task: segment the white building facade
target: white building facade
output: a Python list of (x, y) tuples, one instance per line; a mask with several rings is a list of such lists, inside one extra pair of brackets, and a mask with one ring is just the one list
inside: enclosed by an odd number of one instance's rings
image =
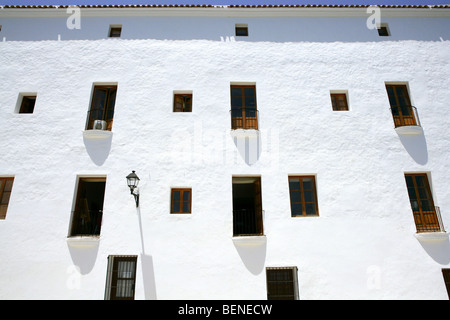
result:
[[(448, 299), (446, 282), (450, 267), (450, 244), (447, 231), (450, 223), (450, 189), (445, 181), (450, 171), (449, 111), (450, 89), (450, 6), (369, 7), (353, 6), (150, 6), (6, 7), (0, 8), (0, 123), (2, 152), (0, 158), (0, 243), (0, 299)], [(139, 206), (135, 203), (125, 177), (133, 171), (139, 176)]]

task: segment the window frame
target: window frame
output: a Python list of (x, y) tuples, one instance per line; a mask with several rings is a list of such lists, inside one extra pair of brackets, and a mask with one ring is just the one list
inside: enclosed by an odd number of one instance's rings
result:
[[(1, 184), (0, 185), (0, 208), (4, 206), (5, 207), (4, 214), (1, 213), (2, 211), (0, 210), (0, 220), (5, 220), (6, 218), (8, 208), (13, 187), (14, 181), (14, 177), (0, 177)], [(8, 180), (11, 180), (11, 186), (9, 191), (5, 191), (6, 185)], [(9, 192), (9, 194), (7, 198), (7, 202), (3, 203), (3, 199), (5, 192)]]
[[(291, 213), (291, 217), (314, 217), (319, 216), (318, 200), (317, 196), (317, 192), (316, 175), (289, 175), (288, 178), (289, 194)], [(303, 179), (312, 179), (312, 183), (313, 189), (311, 189), (314, 197), (314, 201), (305, 201), (305, 190), (303, 184)], [(290, 182), (291, 179), (299, 179), (300, 190), (297, 190), (300, 192), (300, 196), (301, 202), (293, 202), (292, 195), (292, 191), (297, 191), (296, 189), (292, 190)], [(293, 207), (293, 203), (300, 203), (302, 207), (302, 215), (296, 214), (294, 216)], [(315, 210), (316, 214), (307, 214), (306, 207), (306, 203), (314, 203)]]
[[(253, 129), (258, 130), (259, 124), (257, 97), (256, 86), (255, 84), (230, 84), (230, 94), (231, 116), (231, 126), (232, 130), (239, 129)], [(245, 89), (249, 89), (249, 88), (253, 90), (254, 96), (254, 108), (246, 105), (246, 100)], [(233, 89), (241, 89), (240, 102), (241, 106), (233, 106), (233, 101), (236, 96), (233, 96)], [(240, 110), (241, 114), (240, 116), (234, 116), (234, 111)], [(251, 112), (254, 112), (254, 116), (251, 116)]]
[[(182, 187), (184, 188), (180, 188), (176, 187), (178, 188), (171, 188), (170, 212), (172, 214), (191, 214), (192, 212), (192, 188)], [(173, 210), (174, 204), (174, 192), (175, 192), (178, 191), (180, 192), (179, 209), (178, 213)], [(184, 203), (188, 203), (189, 207), (188, 213), (183, 211)], [(185, 192), (188, 191), (189, 193), (189, 199), (187, 200), (183, 200), (184, 192)]]
[[(298, 272), (298, 268), (295, 266), (291, 267), (266, 267), (266, 282), (267, 300), (299, 300)], [(278, 273), (290, 271), (293, 279), (285, 280), (269, 280), (269, 274), (278, 272)], [(287, 295), (281, 295), (273, 292), (281, 289), (281, 291), (285, 290), (292, 291)], [(288, 288), (286, 288), (286, 283), (290, 284)]]
[[(103, 217), (103, 211), (106, 188), (107, 176), (78, 176), (74, 197), (73, 208), (70, 223), (68, 238), (77, 237), (99, 237), (101, 233), (101, 229)], [(91, 182), (104, 182), (103, 198), (101, 202), (101, 208), (98, 209), (98, 213), (93, 210), (92, 214), (88, 204), (82, 200), (81, 196), (83, 184)], [(87, 226), (83, 228), (79, 226), (78, 220), (82, 220), (82, 224)], [(87, 229), (90, 232), (82, 232)], [(84, 210), (88, 210), (87, 214)]]
[[(407, 191), (412, 211), (417, 232), (440, 232), (441, 228), (438, 215), (436, 211), (436, 208), (432, 191), (429, 177), (427, 173), (413, 173), (409, 172), (404, 174)], [(425, 186), (419, 186), (418, 184), (417, 177), (421, 177), (425, 178)], [(428, 201), (430, 204), (431, 210), (426, 210), (421, 202)], [(411, 193), (410, 189), (414, 189), (414, 193), (416, 196), (416, 198), (411, 199)], [(411, 177), (413, 185), (408, 185), (407, 177)], [(428, 194), (428, 197), (421, 197), (421, 194)], [(418, 208), (416, 209), (413, 203), (414, 200)], [(421, 187), (425, 192), (420, 192)]]

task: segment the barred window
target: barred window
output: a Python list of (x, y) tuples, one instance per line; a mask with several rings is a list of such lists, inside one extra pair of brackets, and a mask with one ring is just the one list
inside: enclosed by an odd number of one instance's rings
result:
[(348, 108), (347, 95), (344, 93), (331, 93), (330, 96), (331, 96), (332, 106), (333, 111), (347, 111), (350, 109)]
[(267, 296), (268, 300), (299, 300), (298, 291), (297, 267), (266, 267), (267, 289)]
[(126, 256), (110, 255), (108, 258), (108, 265), (106, 285), (105, 296), (105, 300), (134, 300), (135, 291), (136, 269), (137, 256)]

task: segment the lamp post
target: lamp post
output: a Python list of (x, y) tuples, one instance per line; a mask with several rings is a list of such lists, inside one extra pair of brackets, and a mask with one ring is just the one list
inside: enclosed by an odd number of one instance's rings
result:
[(126, 177), (128, 186), (130, 189), (131, 193), (134, 197), (135, 198), (136, 206), (137, 208), (139, 205), (139, 192), (137, 187), (139, 183), (140, 180), (138, 176), (136, 175), (134, 170)]

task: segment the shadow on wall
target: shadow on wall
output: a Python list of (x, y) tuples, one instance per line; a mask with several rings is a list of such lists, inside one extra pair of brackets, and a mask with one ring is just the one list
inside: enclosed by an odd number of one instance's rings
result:
[(235, 243), (235, 247), (239, 255), (245, 266), (252, 274), (257, 275), (261, 273), (264, 269), (266, 254), (266, 242), (255, 245), (244, 245)]
[(83, 137), (83, 141), (87, 152), (92, 161), (98, 166), (101, 166), (105, 162), (109, 155), (111, 147), (112, 141), (112, 135), (102, 139), (94, 139)]
[(441, 239), (442, 240), (426, 241), (419, 241), (419, 242), (423, 248), (432, 259), (438, 263), (443, 265), (447, 265), (450, 261), (450, 243), (448, 237), (445, 240)]
[(425, 165), (428, 161), (428, 156), (427, 145), (425, 137), (423, 131), (421, 134), (405, 135), (399, 134), (400, 141), (406, 150), (413, 159), (416, 162), (421, 165)]
[(157, 299), (156, 292), (156, 288), (154, 270), (153, 261), (152, 256), (144, 254), (141, 254), (141, 265), (143, 277), (143, 283), (145, 300), (155, 300)]
[(261, 138), (258, 130), (256, 133), (250, 136), (241, 135), (237, 135), (233, 136), (233, 141), (240, 155), (247, 165), (251, 165), (255, 164), (258, 160), (260, 156), (261, 152)]
[(99, 245), (95, 240), (84, 245), (74, 245), (68, 244), (69, 251), (73, 262), (79, 269), (79, 272), (83, 275), (88, 274), (93, 268), (96, 262)]

